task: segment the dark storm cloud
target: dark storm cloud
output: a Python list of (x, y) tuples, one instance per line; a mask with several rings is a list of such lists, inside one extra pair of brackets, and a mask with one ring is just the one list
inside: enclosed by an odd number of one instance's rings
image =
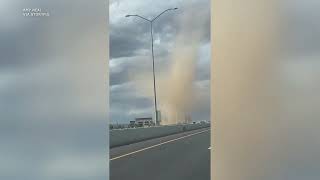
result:
[[(121, 20), (121, 24), (111, 24), (110, 41), (110, 59), (122, 57), (127, 57), (136, 55), (137, 51), (143, 49), (150, 49), (151, 45), (150, 24), (138, 18), (130, 17), (132, 18), (126, 18), (124, 14)], [(165, 46), (167, 42), (171, 42), (177, 27), (172, 27), (174, 23), (175, 17), (169, 16), (165, 16), (158, 19), (154, 24), (154, 35), (155, 41), (157, 38), (161, 38), (162, 42), (166, 42), (161, 46)]]
[(133, 56), (131, 57), (126, 57), (114, 59), (110, 60), (109, 67), (110, 67), (110, 71), (109, 75), (110, 79), (110, 83), (111, 87), (114, 85), (125, 83), (129, 81), (132, 75), (136, 75), (140, 73), (138, 72), (144, 71), (151, 68), (152, 67), (151, 60), (151, 55), (150, 57), (140, 56)]
[(122, 71), (120, 72), (116, 72), (111, 74), (110, 77), (109, 82), (111, 87), (112, 86), (114, 85), (126, 83), (128, 80), (128, 72), (126, 71)]
[(147, 48), (149, 47), (149, 43), (147, 43), (149, 39), (149, 34), (145, 34), (147, 33), (147, 28), (142, 28), (146, 25), (141, 25), (143, 26), (139, 26), (125, 27), (126, 28), (120, 27), (113, 27), (111, 28), (110, 37), (110, 59), (112, 59), (122, 57), (127, 57), (135, 55), (135, 51), (140, 49), (143, 48)]

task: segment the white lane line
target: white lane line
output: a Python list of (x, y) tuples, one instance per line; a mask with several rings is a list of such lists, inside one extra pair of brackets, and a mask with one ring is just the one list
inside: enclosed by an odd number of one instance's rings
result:
[(184, 136), (174, 139), (164, 142), (148, 147), (135, 151), (122, 155), (115, 157), (110, 159), (110, 161), (125, 157), (130, 155), (138, 153), (146, 150), (160, 146), (164, 144), (165, 144), (176, 141), (182, 139), (192, 136), (203, 133), (211, 130), (209, 129), (207, 130), (206, 130), (195, 133)]

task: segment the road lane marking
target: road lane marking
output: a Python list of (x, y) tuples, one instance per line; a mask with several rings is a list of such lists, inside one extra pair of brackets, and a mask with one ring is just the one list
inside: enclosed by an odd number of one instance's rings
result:
[(174, 139), (164, 142), (154, 145), (148, 147), (135, 151), (122, 155), (112, 158), (109, 160), (112, 161), (118, 159), (134, 154), (147, 150), (153, 148), (160, 146), (164, 144), (165, 144), (176, 141), (182, 139), (192, 136), (203, 133), (211, 130), (209, 129), (207, 130), (206, 130), (195, 133), (184, 136)]

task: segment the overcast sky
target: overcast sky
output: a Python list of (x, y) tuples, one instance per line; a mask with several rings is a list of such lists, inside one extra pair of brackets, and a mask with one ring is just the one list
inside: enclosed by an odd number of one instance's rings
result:
[[(107, 176), (108, 165), (106, 157), (108, 152), (107, 113), (107, 61), (107, 10), (108, 4), (103, 0), (96, 1), (76, 0), (67, 1), (61, 0), (52, 1), (48, 0), (31, 0), (27, 1), (13, 0), (0, 0), (0, 55), (0, 160), (0, 178), (10, 180), (16, 179), (35, 180), (68, 179), (98, 179), (105, 180)], [(50, 17), (23, 17), (22, 8), (40, 8), (44, 11), (50, 13)]]
[[(205, 12), (203, 16), (190, 16), (187, 22), (203, 21), (204, 34), (199, 45), (195, 47), (197, 52), (195, 80), (194, 81), (195, 86), (201, 87), (201, 93), (202, 101), (192, 113), (193, 120), (200, 120), (204, 119), (209, 120), (210, 112), (209, 90), (210, 86), (210, 59), (211, 55), (210, 48), (210, 0), (174, 0), (170, 1), (138, 0), (111, 0), (110, 3), (110, 69), (110, 111), (111, 123), (126, 123), (132, 120), (136, 117), (151, 117), (153, 113), (153, 97), (142, 93), (135, 87), (140, 86), (147, 86), (152, 88), (152, 80), (150, 79), (139, 85), (131, 78), (143, 73), (151, 75), (152, 69), (151, 50), (150, 31), (150, 27), (148, 23), (134, 17), (126, 18), (125, 15), (130, 14), (138, 14), (150, 19), (154, 17), (166, 9), (171, 8), (178, 7), (179, 9), (175, 11), (170, 11), (162, 15), (154, 24), (154, 43), (156, 78), (165, 70), (169, 68), (173, 49), (176, 38), (180, 31), (180, 20), (183, 15)], [(188, 33), (183, 34), (187, 40), (191, 35), (195, 27), (187, 29)], [(161, 89), (170, 87), (164, 87), (157, 84), (157, 90), (160, 94)]]

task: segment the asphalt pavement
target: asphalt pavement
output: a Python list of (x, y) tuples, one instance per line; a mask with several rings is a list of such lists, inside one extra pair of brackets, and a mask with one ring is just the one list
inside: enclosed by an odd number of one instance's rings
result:
[(110, 180), (210, 180), (210, 131), (209, 127), (204, 129), (201, 129), (172, 135), (123, 146), (110, 149)]

